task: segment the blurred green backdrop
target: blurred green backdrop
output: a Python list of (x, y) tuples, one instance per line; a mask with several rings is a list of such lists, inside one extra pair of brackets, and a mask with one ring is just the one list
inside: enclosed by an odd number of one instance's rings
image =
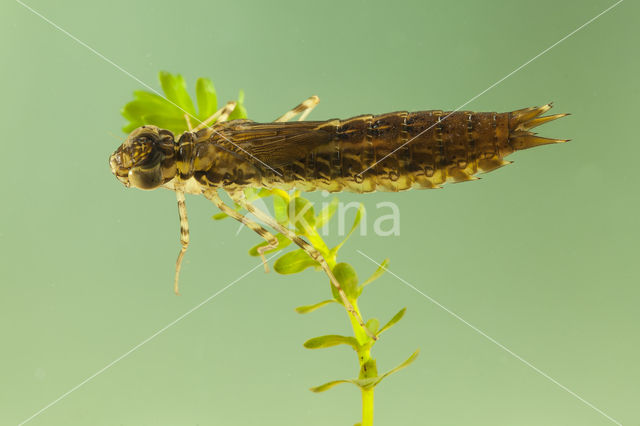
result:
[[(363, 201), (372, 214), (380, 201), (393, 200), (401, 209), (400, 237), (353, 236), (341, 254), (354, 265), (363, 279), (376, 267), (355, 249), (378, 260), (391, 257), (390, 269), (624, 425), (640, 425), (640, 365), (638, 251), (640, 201), (637, 190), (639, 63), (638, 2), (626, 1), (465, 107), (472, 110), (505, 111), (555, 101), (555, 111), (574, 115), (540, 128), (544, 136), (573, 138), (570, 144), (545, 147), (514, 155), (515, 164), (485, 176), (483, 180), (435, 191), (340, 196), (344, 202)], [(259, 238), (229, 221), (211, 221), (215, 208), (202, 198), (187, 197), (193, 240), (182, 271), (182, 297), (172, 295), (173, 268), (179, 245), (175, 197), (171, 192), (126, 190), (110, 173), (106, 159), (124, 138), (119, 110), (141, 85), (16, 2), (4, 1), (0, 26), (3, 148), (0, 224), (0, 336), (0, 424), (18, 424), (259, 263), (246, 252)], [(30, 6), (154, 88), (159, 69), (182, 73), (191, 85), (199, 75), (213, 78), (221, 104), (244, 88), (250, 118), (268, 122), (313, 93), (322, 100), (311, 120), (399, 110), (454, 109), (614, 3), (610, 0), (568, 1), (305, 1), (249, 2), (184, 1), (167, 4), (147, 0), (99, 2), (28, 0)], [(348, 347), (307, 351), (301, 343), (318, 334), (349, 332), (345, 315), (337, 304), (303, 317), (292, 308), (321, 300), (330, 293), (325, 279), (317, 273), (285, 277), (257, 270), (33, 419), (32, 425), (295, 425), (352, 424), (360, 420), (359, 391), (347, 384), (317, 396), (306, 389), (332, 379), (356, 376), (357, 363)], [(374, 349), (381, 371), (397, 364), (418, 347), (422, 352), (416, 363), (376, 388), (376, 425), (605, 425), (614, 423), (388, 274), (367, 290), (360, 303), (365, 312), (385, 320), (406, 305), (406, 317)]]

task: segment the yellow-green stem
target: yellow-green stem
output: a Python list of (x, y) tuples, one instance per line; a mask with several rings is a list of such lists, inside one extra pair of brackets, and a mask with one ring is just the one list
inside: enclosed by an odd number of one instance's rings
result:
[[(359, 379), (377, 377), (378, 374), (375, 360), (371, 359), (371, 345), (374, 343), (363, 329), (357, 319), (347, 309), (347, 313), (356, 339), (361, 346), (357, 353), (360, 370)], [(373, 426), (374, 404), (374, 387), (367, 389), (361, 389), (362, 397), (362, 417), (361, 426)], [(360, 318), (364, 318), (361, 314), (356, 300), (349, 299), (355, 311)], [(335, 255), (326, 259), (331, 270), (336, 266)]]
[[(371, 357), (371, 343), (370, 339), (355, 318), (347, 312), (349, 316), (354, 335), (360, 344), (362, 345), (357, 352), (360, 369), (359, 379), (363, 379), (377, 377), (377, 370), (375, 361)], [(362, 397), (362, 419), (361, 426), (373, 426), (374, 404), (374, 387), (368, 389), (361, 389)], [(350, 300), (357, 314), (361, 315), (356, 300)]]
[(362, 419), (361, 426), (373, 426), (374, 402), (374, 388), (366, 390), (362, 388)]

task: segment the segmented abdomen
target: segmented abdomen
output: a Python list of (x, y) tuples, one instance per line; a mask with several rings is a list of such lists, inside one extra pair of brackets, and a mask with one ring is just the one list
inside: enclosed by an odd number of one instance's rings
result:
[(332, 192), (345, 191), (361, 192), (384, 191), (398, 191), (414, 188), (437, 188), (449, 181), (457, 182), (473, 180), (478, 172), (488, 172), (509, 163), (504, 158), (515, 151), (549, 143), (562, 142), (566, 140), (541, 138), (528, 131), (533, 127), (566, 115), (560, 114), (544, 117), (540, 116), (551, 108), (550, 104), (540, 107), (536, 107), (505, 113), (446, 112), (440, 111), (398, 112), (374, 116), (364, 115), (345, 120), (332, 120), (319, 124), (319, 130), (333, 134), (332, 140), (310, 151), (306, 156), (278, 169), (282, 176), (267, 172), (262, 181), (263, 187), (298, 188), (304, 191), (325, 190)]

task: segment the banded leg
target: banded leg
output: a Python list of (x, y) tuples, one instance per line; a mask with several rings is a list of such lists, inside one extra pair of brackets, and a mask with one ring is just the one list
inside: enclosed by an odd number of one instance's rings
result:
[(220, 122), (226, 121), (233, 110), (235, 109), (236, 105), (236, 101), (229, 101), (224, 107), (220, 109), (211, 116), (202, 122), (197, 126), (190, 131), (195, 132), (209, 126), (213, 121)]
[(240, 222), (255, 232), (267, 241), (267, 245), (258, 248), (257, 250), (262, 260), (264, 266), (265, 272), (269, 272), (269, 269), (266, 258), (264, 253), (278, 247), (279, 243), (278, 239), (272, 234), (257, 223), (251, 220), (225, 204), (218, 194), (216, 189), (204, 191), (204, 196), (211, 201), (224, 213)]
[(343, 303), (348, 312), (352, 315), (370, 338), (377, 341), (377, 338), (365, 325), (360, 315), (356, 311), (344, 292), (340, 284), (333, 274), (328, 264), (320, 252), (291, 230), (280, 224), (270, 216), (257, 208), (247, 201), (242, 191), (237, 191), (229, 194), (235, 202), (262, 221), (285, 236), (305, 251), (313, 260), (317, 261), (330, 279), (331, 282), (338, 292)]
[[(189, 229), (184, 192), (181, 187), (176, 187), (175, 191), (177, 199), (180, 222), (180, 236), (181, 248), (176, 263), (174, 283), (174, 290), (175, 294), (179, 294), (179, 276), (183, 259), (189, 244)], [(235, 108), (236, 102), (232, 101), (201, 123), (194, 129), (192, 126), (189, 115), (185, 113), (184, 117), (189, 131), (196, 131), (206, 126), (207, 124), (216, 120), (219, 122), (228, 120), (229, 115)], [(266, 268), (267, 268), (264, 254), (260, 253)]]
[(303, 121), (309, 114), (318, 104), (319, 100), (318, 96), (313, 95), (280, 117), (273, 121), (276, 122), (284, 122), (288, 121), (294, 117), (298, 114), (302, 113), (298, 120), (299, 121)]
[(178, 206), (178, 210), (180, 219), (180, 238), (181, 248), (176, 263), (174, 283), (174, 291), (176, 295), (179, 295), (179, 276), (181, 268), (181, 264), (189, 244), (189, 228), (184, 193), (183, 191), (175, 190), (176, 194)]

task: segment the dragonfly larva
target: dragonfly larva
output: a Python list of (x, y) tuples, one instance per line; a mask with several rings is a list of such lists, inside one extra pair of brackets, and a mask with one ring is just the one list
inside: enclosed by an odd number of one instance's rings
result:
[[(177, 192), (180, 213), (182, 248), (176, 266), (175, 288), (176, 292), (181, 261), (189, 241), (184, 193), (203, 195), (212, 201), (224, 212), (245, 224), (269, 242), (260, 252), (264, 262), (264, 252), (277, 246), (277, 240), (270, 232), (226, 205), (218, 195), (218, 189), (226, 190), (233, 200), (269, 226), (286, 235), (318, 261), (338, 290), (345, 307), (362, 323), (320, 253), (305, 241), (248, 202), (242, 190), (248, 187), (274, 189), (326, 190), (330, 192), (349, 191), (360, 193), (379, 191), (400, 191), (415, 188), (439, 188), (447, 182), (459, 182), (477, 179), (476, 174), (492, 171), (510, 162), (504, 158), (517, 151), (541, 145), (567, 141), (539, 137), (530, 129), (568, 114), (542, 115), (551, 108), (551, 104), (502, 113), (460, 111), (448, 112), (437, 110), (410, 112), (403, 111), (379, 115), (363, 115), (344, 120), (302, 121), (319, 101), (314, 95), (272, 123), (257, 123), (247, 119), (225, 121), (234, 106), (231, 102), (206, 122), (176, 138), (170, 131), (149, 125), (135, 129), (109, 159), (112, 171), (123, 184), (147, 190), (163, 187)], [(298, 122), (287, 121), (299, 113), (303, 114)], [(212, 126), (205, 126), (214, 119), (218, 119)]]

